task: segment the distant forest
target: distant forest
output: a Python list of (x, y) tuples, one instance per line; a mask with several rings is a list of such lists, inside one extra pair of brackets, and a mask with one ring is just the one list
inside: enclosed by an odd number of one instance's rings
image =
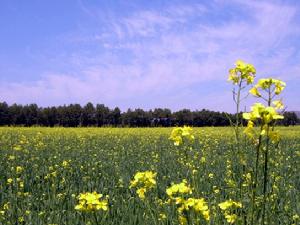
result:
[[(73, 104), (55, 107), (40, 107), (36, 104), (22, 105), (17, 104), (9, 105), (5, 102), (1, 102), (0, 105), (0, 126), (43, 126), (52, 127), (56, 126), (69, 127), (90, 127), (88, 126), (99, 127), (107, 126), (116, 127), (163, 127), (189, 125), (197, 127), (208, 126), (230, 126), (230, 121), (234, 122), (235, 118), (235, 114), (230, 114), (223, 112), (217, 112), (204, 109), (200, 110), (192, 111), (188, 109), (184, 109), (174, 112), (169, 109), (157, 108), (153, 110), (146, 111), (142, 109), (129, 109), (125, 112), (122, 112), (118, 107), (111, 109), (103, 104), (98, 104), (94, 106), (91, 102), (82, 107), (80, 104)], [(299, 120), (294, 112), (285, 112), (284, 115), (285, 116), (284, 120), (280, 121), (280, 125), (284, 125), (286, 126), (299, 124)]]

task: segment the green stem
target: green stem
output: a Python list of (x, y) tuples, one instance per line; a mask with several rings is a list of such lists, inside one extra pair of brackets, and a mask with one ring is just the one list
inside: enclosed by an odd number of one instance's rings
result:
[(96, 212), (93, 213), (95, 219), (95, 223), (98, 225), (99, 223), (97, 217)]
[(242, 78), (240, 82), (241, 83), (239, 83), (237, 95), (236, 106), (236, 115), (235, 132), (236, 139), (238, 150), (239, 152), (239, 146), (240, 148), (239, 143), (239, 119), (240, 103), (240, 99), (242, 83)]
[[(258, 144), (256, 150), (256, 159), (255, 163), (254, 180), (252, 190), (252, 205), (251, 220), (251, 224), (254, 225), (254, 213), (256, 206), (255, 208), (256, 191), (257, 185), (258, 169), (259, 161), (260, 149), (262, 141), (262, 135), (260, 134)], [(260, 133), (262, 130), (263, 126), (263, 125), (261, 125)]]
[(157, 225), (157, 222), (154, 215), (150, 206), (150, 204), (148, 200), (145, 200), (145, 203), (148, 210), (153, 220), (153, 223), (156, 225)]
[[(267, 144), (264, 157), (265, 158), (264, 165), (264, 175), (263, 192), (263, 211), (262, 220), (262, 224), (264, 224), (265, 218), (266, 201), (267, 192), (268, 174), (268, 157), (269, 143), (269, 139), (267, 136)], [(268, 135), (269, 128), (268, 126), (267, 135)]]
[[(267, 124), (267, 128), (266, 135), (267, 139), (266, 140), (266, 149), (264, 153), (264, 172), (263, 189), (263, 209), (262, 220), (262, 224), (265, 224), (265, 220), (266, 202), (267, 192), (268, 174), (268, 160), (269, 142), (269, 128), (270, 128), (269, 124)], [(271, 90), (269, 87), (268, 94), (268, 106), (272, 105), (271, 104), (272, 97), (271, 94)]]

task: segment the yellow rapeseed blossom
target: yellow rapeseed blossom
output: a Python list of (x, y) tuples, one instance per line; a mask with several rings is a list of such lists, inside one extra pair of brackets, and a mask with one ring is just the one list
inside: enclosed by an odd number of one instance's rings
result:
[(62, 162), (62, 166), (66, 168), (67, 166), (68, 168), (69, 162), (65, 160)]
[[(248, 137), (253, 138), (255, 133), (254, 126), (254, 122), (258, 120), (259, 122), (260, 120), (262, 124), (261, 128), (262, 127), (260, 135), (266, 135), (266, 131), (269, 124), (274, 121), (277, 120), (285, 118), (277, 112), (275, 108), (271, 107), (265, 107), (263, 104), (259, 103), (255, 103), (251, 108), (252, 111), (248, 113), (243, 113), (243, 118), (247, 120), (248, 120), (248, 122), (247, 126), (244, 131), (244, 132)], [(272, 136), (269, 131), (269, 136), (271, 135), (273, 140), (274, 141), (278, 140), (279, 137), (277, 133), (274, 133)]]
[(140, 199), (144, 200), (145, 198), (145, 193), (150, 189), (154, 188), (156, 185), (156, 177), (157, 173), (150, 171), (146, 171), (144, 172), (137, 172), (134, 177), (134, 178), (130, 183), (130, 188), (137, 188), (136, 192), (138, 195)]
[(261, 97), (261, 94), (259, 92), (257, 87), (254, 87), (250, 89), (249, 92), (250, 93), (254, 96), (257, 97)]
[(7, 180), (7, 184), (10, 185), (13, 181), (13, 179), (12, 178), (8, 178)]
[(191, 194), (192, 192), (192, 188), (188, 185), (186, 180), (185, 179), (180, 183), (176, 184), (172, 184), (172, 186), (166, 189), (166, 192), (169, 197), (172, 197), (176, 194)]
[(171, 140), (174, 142), (174, 145), (178, 146), (182, 144), (183, 144), (184, 140), (185, 139), (191, 142), (193, 142), (195, 138), (194, 135), (191, 134), (192, 130), (192, 128), (188, 126), (183, 126), (185, 127), (177, 127), (173, 129), (169, 138)]
[(209, 221), (210, 218), (209, 213), (209, 209), (207, 204), (204, 198), (197, 199), (195, 198), (187, 198), (189, 199), (185, 200), (183, 204), (185, 209), (187, 210), (192, 209), (197, 213), (201, 213), (203, 216), (205, 220)]
[(106, 196), (106, 198), (102, 200), (99, 199), (103, 197), (103, 195), (101, 194), (96, 193), (98, 192), (91, 192), (93, 193), (87, 192), (86, 193), (82, 193), (78, 196), (79, 202), (75, 207), (76, 210), (83, 211), (93, 211), (102, 210), (107, 211), (108, 209), (108, 199), (107, 201), (108, 196)]
[(266, 78), (264, 79), (260, 79), (258, 82), (249, 92), (256, 97), (260, 97), (262, 96), (259, 90), (259, 89), (263, 90), (267, 90), (272, 88), (273, 87), (274, 87), (274, 91), (275, 95), (279, 95), (282, 92), (286, 85), (286, 83), (280, 80), (271, 78)]
[(161, 221), (166, 219), (167, 218), (166, 214), (162, 213), (159, 214), (159, 219), (157, 220)]
[(223, 202), (218, 204), (218, 205), (222, 210), (226, 210), (232, 207), (234, 207), (241, 208), (242, 206), (243, 205), (239, 202), (236, 202), (230, 199), (228, 200)]
[(133, 180), (131, 181), (130, 186), (131, 188), (136, 186), (141, 185), (147, 188), (151, 188), (155, 186), (156, 184), (156, 180), (155, 180), (157, 173), (150, 171), (146, 171), (144, 172), (137, 172), (135, 175)]
[(238, 218), (236, 214), (232, 213), (231, 210), (235, 210), (239, 208), (242, 208), (242, 204), (240, 202), (236, 202), (230, 199), (228, 200), (223, 202), (218, 204), (218, 205), (223, 212), (226, 220), (227, 220), (227, 222), (231, 224), (235, 222), (237, 219)]
[(235, 85), (245, 80), (248, 83), (246, 84), (251, 84), (254, 82), (254, 78), (256, 73), (256, 70), (252, 64), (248, 64), (241, 60), (237, 60), (235, 64), (236, 66), (236, 67), (229, 70), (229, 74), (228, 81), (230, 81)]
[(285, 118), (282, 115), (278, 114), (274, 107), (265, 107), (263, 104), (259, 103), (255, 103), (251, 108), (252, 111), (249, 113), (243, 113), (243, 118), (247, 120), (254, 121), (258, 119), (260, 119), (262, 120), (264, 124), (269, 124), (271, 121), (281, 119)]
[(140, 199), (144, 200), (145, 198), (145, 194), (147, 190), (146, 188), (140, 188), (136, 190), (136, 192), (138, 195)]
[(225, 215), (225, 217), (227, 221), (227, 222), (231, 224), (235, 222), (237, 218), (237, 215), (235, 214), (229, 214)]
[(275, 106), (275, 109), (283, 109), (284, 107), (284, 105), (281, 100), (276, 100), (271, 103)]
[(23, 167), (19, 166), (16, 167), (16, 172), (19, 173), (21, 173), (23, 171)]

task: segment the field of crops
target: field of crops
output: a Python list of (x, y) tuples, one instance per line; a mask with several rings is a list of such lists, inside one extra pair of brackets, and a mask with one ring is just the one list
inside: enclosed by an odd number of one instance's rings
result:
[[(147, 225), (158, 224), (250, 224), (250, 218), (260, 216), (263, 190), (258, 188), (255, 200), (256, 211), (252, 212), (251, 201), (251, 190), (255, 153), (254, 147), (248, 141), (243, 139), (241, 147), (244, 156), (242, 166), (239, 166), (232, 128), (194, 128), (191, 132), (196, 139), (192, 142), (177, 146), (170, 139), (172, 128), (27, 128), (0, 128), (0, 224), (30, 224), (34, 225), (45, 224), (50, 225), (116, 224), (120, 225), (143, 224)], [(300, 224), (300, 126), (291, 128), (279, 128), (282, 140), (276, 145), (270, 147), (270, 159), (267, 203), (266, 204), (266, 224)], [(84, 197), (94, 198), (94, 205), (99, 207), (95, 210), (84, 210)], [(175, 194), (184, 195), (190, 203), (183, 205)], [(149, 172), (144, 178), (142, 173), (136, 176), (136, 172)], [(96, 196), (94, 192), (104, 196)]]

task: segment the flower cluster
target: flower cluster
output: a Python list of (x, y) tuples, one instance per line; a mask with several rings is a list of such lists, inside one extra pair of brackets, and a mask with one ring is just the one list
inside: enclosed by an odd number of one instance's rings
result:
[(226, 219), (228, 223), (233, 223), (237, 220), (238, 216), (233, 212), (235, 211), (239, 208), (242, 208), (242, 204), (240, 202), (236, 202), (230, 199), (226, 201), (219, 204), (218, 205), (223, 212)]
[[(254, 127), (254, 122), (258, 120), (262, 122), (261, 130), (260, 135), (266, 135), (266, 132), (267, 128), (271, 122), (277, 120), (285, 118), (277, 112), (275, 108), (271, 107), (265, 107), (263, 104), (259, 103), (255, 103), (251, 108), (251, 112), (249, 113), (243, 113), (243, 118), (247, 120), (248, 120), (248, 122), (247, 126), (244, 131), (245, 134), (251, 138), (253, 138), (255, 134)], [(278, 139), (278, 135), (273, 131), (272, 131), (268, 133), (272, 140)]]
[[(255, 103), (251, 108), (251, 112), (247, 113), (243, 113), (243, 118), (248, 120), (247, 128), (243, 132), (250, 137), (254, 137), (254, 124), (256, 121), (260, 121), (262, 126), (261, 127), (261, 131), (260, 135), (264, 135), (267, 133), (266, 131), (270, 124), (274, 121), (285, 118), (276, 111), (276, 110), (285, 108), (281, 100), (272, 100), (275, 96), (280, 94), (286, 85), (283, 81), (271, 78), (265, 79), (260, 79), (256, 85), (248, 92), (255, 96), (263, 99), (268, 102), (268, 106), (264, 106), (263, 104), (259, 103)], [(273, 141), (278, 139), (278, 135), (272, 131), (268, 134)], [(262, 96), (262, 91), (267, 92), (267, 97)]]
[(186, 180), (184, 180), (180, 183), (176, 184), (172, 184), (172, 186), (166, 189), (166, 192), (169, 198), (169, 203), (174, 202), (177, 207), (178, 217), (179, 223), (185, 225), (183, 224), (187, 224), (187, 216), (189, 211), (192, 210), (196, 213), (201, 214), (205, 220), (209, 221), (210, 218), (209, 213), (209, 209), (207, 204), (204, 198), (195, 198), (187, 197), (187, 195), (192, 194), (192, 188), (188, 185)]
[(236, 66), (236, 67), (229, 70), (229, 76), (228, 81), (231, 81), (234, 85), (238, 84), (244, 81), (244, 80), (249, 84), (253, 83), (256, 72), (256, 70), (252, 64), (248, 64), (241, 60), (237, 60), (235, 64)]
[(171, 134), (172, 135), (168, 138), (174, 142), (174, 145), (178, 146), (182, 144), (183, 144), (184, 139), (190, 141), (188, 142), (193, 142), (195, 138), (194, 139), (194, 135), (191, 134), (192, 130), (192, 128), (187, 126), (183, 126), (185, 127), (177, 127), (172, 130)]
[(89, 193), (91, 192), (85, 192), (87, 193), (82, 193), (78, 196), (79, 202), (75, 207), (76, 210), (83, 211), (93, 211), (102, 210), (107, 211), (108, 209), (108, 199), (107, 201), (108, 196), (106, 196), (106, 198), (102, 200), (99, 200), (104, 196), (101, 194), (99, 194), (96, 192)]
[(0, 207), (0, 216), (4, 216), (7, 210), (9, 210), (10, 206), (10, 202), (5, 203), (2, 208), (2, 210)]
[(134, 177), (130, 184), (130, 188), (138, 187), (137, 188), (136, 192), (141, 200), (145, 199), (145, 193), (150, 189), (155, 187), (156, 185), (156, 179), (155, 181), (156, 175), (158, 173), (155, 173), (151, 171), (147, 171), (143, 172), (137, 172)]
[(258, 119), (261, 119), (264, 124), (268, 124), (274, 120), (283, 119), (284, 117), (277, 112), (274, 107), (265, 107), (263, 104), (259, 103), (255, 103), (251, 108), (251, 112), (249, 113), (243, 113), (243, 118), (250, 121), (254, 121)]
[(192, 192), (192, 191), (191, 187), (187, 184), (187, 180), (184, 179), (181, 183), (176, 184), (172, 184), (172, 186), (166, 189), (166, 192), (169, 197), (172, 198), (175, 196), (173, 195), (182, 194), (191, 194)]
[(264, 90), (266, 91), (272, 88), (273, 88), (274, 93), (275, 95), (279, 95), (285, 87), (286, 85), (286, 83), (280, 80), (271, 78), (267, 78), (265, 79), (260, 79), (258, 82), (249, 92), (253, 95), (257, 97), (262, 97), (261, 91), (259, 90)]

